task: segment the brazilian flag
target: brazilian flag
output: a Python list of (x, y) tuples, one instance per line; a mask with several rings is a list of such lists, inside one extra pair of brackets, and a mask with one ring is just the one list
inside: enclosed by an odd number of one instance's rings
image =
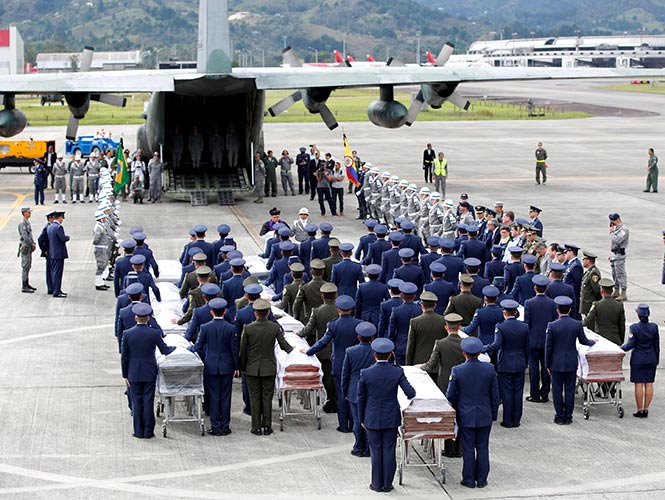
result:
[(127, 161), (124, 155), (124, 148), (122, 140), (121, 140), (116, 152), (114, 163), (116, 170), (114, 181), (114, 192), (117, 194), (122, 191), (125, 186), (130, 183)]

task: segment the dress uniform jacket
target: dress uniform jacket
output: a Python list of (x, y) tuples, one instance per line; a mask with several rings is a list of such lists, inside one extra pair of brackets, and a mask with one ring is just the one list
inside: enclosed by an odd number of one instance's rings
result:
[(399, 248), (410, 248), (414, 251), (416, 260), (420, 254), (426, 254), (427, 250), (423, 244), (421, 238), (411, 233), (405, 233), (402, 241)]
[[(195, 270), (195, 268), (194, 264), (190, 262), (190, 263), (182, 266), (181, 269), (181, 276), (179, 280), (176, 284), (177, 287), (180, 288), (184, 282), (187, 275), (189, 273)], [(215, 273), (215, 277), (217, 278), (219, 274), (215, 270), (218, 268), (219, 264), (213, 268), (213, 272)]]
[(437, 297), (437, 303), (434, 309), (435, 313), (442, 315), (447, 307), (450, 299), (456, 292), (453, 286), (453, 284), (441, 278), (436, 278), (430, 283), (424, 285), (423, 290), (434, 293)]
[[(149, 290), (152, 290), (154, 295), (158, 302), (161, 302), (161, 293), (158, 287), (157, 287), (151, 274), (145, 270), (145, 266), (141, 272), (138, 272), (138, 277), (137, 275), (138, 282), (142, 284), (144, 288), (144, 293), (148, 299), (148, 303), (150, 304), (149, 294)], [(127, 277), (126, 275), (123, 281), (122, 289), (126, 288), (128, 284), (127, 281)]]
[(200, 248), (202, 253), (206, 254), (206, 265), (212, 269), (217, 263), (217, 255), (213, 244), (202, 239), (198, 239), (191, 242), (186, 245), (186, 255), (188, 255), (189, 249), (196, 247)]
[[(199, 287), (196, 272), (193, 270), (186, 274), (184, 278), (181, 286), (179, 292), (181, 298), (186, 298), (190, 291)], [(218, 284), (217, 274), (211, 273), (210, 278), (211, 276), (210, 283)]]
[(244, 295), (244, 289), (243, 282), (245, 278), (241, 275), (234, 275), (222, 283), (222, 298), (228, 303), (227, 311), (225, 316), (229, 321), (234, 322), (236, 312), (235, 305), (235, 301)]
[[(334, 301), (324, 303), (320, 306), (312, 310), (309, 320), (303, 329), (299, 332), (299, 336), (306, 338), (309, 344), (312, 345), (322, 338), (326, 333), (328, 323), (338, 318), (338, 313)], [(319, 359), (331, 360), (332, 346), (326, 346), (316, 354)]]
[[(118, 312), (118, 317), (116, 321), (115, 334), (120, 346), (123, 337), (123, 333), (133, 327), (136, 326), (135, 315), (132, 310), (133, 305), (139, 302), (131, 302)], [(151, 315), (148, 325), (158, 331), (162, 337), (164, 334), (162, 329), (157, 322)]]
[(195, 341), (199, 332), (200, 327), (213, 319), (210, 306), (208, 303), (194, 309), (191, 320), (188, 325), (188, 327), (184, 336), (188, 341)]
[(406, 302), (393, 309), (390, 317), (387, 337), (394, 342), (396, 359), (397, 364), (404, 364), (410, 323), (411, 319), (421, 315), (421, 309), (419, 305), (413, 302)]
[(147, 325), (139, 324), (124, 332), (122, 343), (121, 365), (122, 371), (122, 377), (127, 379), (131, 382), (150, 382), (155, 383), (158, 371), (155, 355), (155, 346), (159, 349), (162, 354), (166, 355), (172, 352), (176, 348), (165, 345), (159, 332)]
[(62, 260), (68, 258), (68, 254), (66, 244), (70, 237), (65, 235), (64, 229), (56, 220), (48, 227), (47, 231), (49, 244), (49, 251), (48, 255), (50, 260)]
[(114, 270), (114, 292), (116, 297), (118, 297), (120, 293), (125, 287), (122, 285), (124, 278), (132, 269), (130, 262), (131, 255), (127, 255), (116, 259)]
[(263, 253), (259, 254), (259, 257), (264, 258), (269, 258), (271, 253), (272, 248), (275, 243), (280, 241), (280, 240), (279, 236), (273, 236), (266, 241), (265, 248)]
[(356, 326), (362, 322), (350, 315), (343, 315), (328, 323), (325, 333), (307, 352), (308, 356), (319, 352), (332, 343), (331, 360), (332, 376), (341, 376), (345, 353), (347, 348), (356, 345), (358, 342), (357, 335), (355, 331)]
[(525, 302), (524, 311), (524, 322), (529, 328), (529, 345), (531, 349), (545, 348), (546, 330), (549, 323), (557, 320), (557, 307), (555, 301), (544, 294), (539, 294)]
[(470, 238), (461, 243), (459, 253), (458, 251), (458, 256), (463, 259), (472, 258), (477, 258), (481, 263), (481, 274), (483, 271), (484, 265), (489, 258), (489, 254), (486, 244), (476, 238)]
[(357, 345), (349, 347), (346, 350), (342, 371), (342, 391), (343, 395), (349, 402), (354, 404), (358, 402), (358, 381), (360, 377), (360, 371), (365, 368), (372, 366), (375, 362), (370, 342), (362, 342)]
[(276, 294), (281, 294), (283, 287), (283, 279), (286, 274), (290, 273), (289, 264), (289, 259), (285, 256), (280, 257), (282, 258), (276, 260), (270, 272), (269, 278), (263, 283), (267, 286), (274, 285), (274, 289)]
[(296, 297), (293, 308), (295, 318), (298, 319), (301, 323), (306, 324), (310, 317), (313, 309), (323, 304), (320, 290), (325, 281), (320, 278), (313, 278), (311, 281), (301, 286)]
[(239, 344), (235, 326), (221, 318), (213, 318), (213, 320), (201, 326), (200, 331), (194, 349), (198, 353), (204, 353), (204, 369), (206, 374), (213, 375), (230, 375), (240, 368), (239, 359)]
[(495, 277), (504, 275), (504, 270), (506, 263), (502, 260), (498, 258), (495, 258), (490, 261), (486, 263), (484, 271), (484, 277), (488, 279), (491, 283)]
[(378, 362), (371, 366), (361, 371), (358, 384), (358, 407), (360, 419), (367, 429), (382, 430), (380, 429), (396, 428), (401, 425), (401, 413), (397, 397), (397, 387), (400, 386), (409, 399), (416, 397), (416, 392), (407, 380), (401, 367), (391, 365), (386, 362)]
[(382, 253), (380, 264), (382, 268), (382, 272), (380, 278), (381, 281), (385, 283), (391, 279), (394, 274), (394, 270), (398, 268), (401, 263), (400, 258), (398, 254), (400, 249), (398, 247), (394, 247)]
[(430, 267), (431, 263), (439, 259), (442, 255), (437, 252), (431, 251), (421, 256), (420, 261), (420, 266), (423, 272), (424, 278), (426, 283), (431, 282), (431, 272)]
[(577, 316), (577, 312), (580, 308), (580, 300), (581, 286), (584, 272), (584, 268), (578, 258), (576, 258), (570, 261), (564, 276), (564, 283), (572, 286), (575, 294), (574, 299), (576, 306), (576, 318), (581, 319), (582, 318)]
[(366, 257), (369, 253), (369, 248), (371, 244), (377, 241), (377, 237), (375, 233), (371, 232), (364, 235), (359, 239), (358, 247), (356, 249), (354, 256), (356, 260), (360, 261)]
[(389, 300), (390, 296), (388, 286), (377, 279), (371, 279), (366, 282), (359, 285), (355, 298), (356, 306), (355, 313), (355, 317), (373, 324), (378, 327), (380, 315), (380, 307), (383, 302)]
[(331, 238), (328, 236), (322, 236), (319, 238), (315, 239), (315, 241), (311, 243), (311, 249), (312, 249), (310, 262), (315, 259), (323, 259), (327, 258), (330, 254), (328, 243)]
[(364, 277), (361, 264), (348, 259), (344, 259), (332, 267), (331, 282), (338, 286), (338, 295), (347, 295), (351, 297), (355, 297), (358, 290), (358, 283), (364, 283)]
[[(236, 333), (239, 340), (245, 325), (255, 322), (256, 320), (252, 304), (248, 304), (237, 310), (235, 322)], [(268, 320), (277, 323), (277, 321), (271, 311), (268, 316)]]
[(402, 298), (398, 296), (396, 297), (392, 297), (388, 300), (380, 304), (380, 309), (379, 324), (377, 334), (378, 337), (387, 337), (389, 324), (393, 308), (403, 304)]
[(145, 267), (146, 271), (151, 267), (155, 276), (155, 277), (159, 277), (159, 270), (158, 265), (154, 257), (152, 250), (144, 244), (145, 245), (137, 245), (134, 250), (134, 255), (144, 255), (146, 259)]
[(625, 351), (633, 350), (630, 361), (631, 368), (647, 365), (656, 367), (659, 363), (660, 353), (660, 347), (658, 327), (655, 323), (638, 322), (630, 325), (630, 335), (628, 341), (621, 347)]
[(469, 359), (462, 364), (453, 367), (451, 371), (451, 378), (449, 382), (446, 397), (456, 411), (456, 422), (459, 427), (470, 427), (474, 428), (490, 426), (497, 417), (499, 402), (498, 386), (496, 374), (494, 368), (491, 364), (481, 362), (477, 359)]
[(463, 259), (450, 254), (444, 254), (441, 258), (436, 261), (446, 266), (445, 277), (446, 281), (450, 282), (453, 286), (456, 291), (459, 286), (459, 281), (460, 273), (462, 273), (464, 268)]
[(412, 365), (425, 363), (429, 359), (436, 341), (447, 336), (446, 323), (443, 317), (437, 314), (433, 311), (424, 311), (421, 315), (411, 319), (409, 325), (409, 329), (406, 353), (406, 365)]
[(445, 314), (456, 313), (461, 315), (463, 319), (461, 325), (466, 326), (470, 324), (477, 309), (482, 307), (482, 301), (470, 292), (463, 292), (451, 298), (445, 311)]
[(482, 291), (484, 287), (490, 285), (489, 280), (477, 274), (473, 274), (472, 277), (474, 281), (471, 289), (471, 293), (482, 300), (484, 296)]
[(312, 244), (315, 240), (315, 236), (310, 236), (300, 244), (299, 251), (299, 256), (301, 262), (305, 268), (305, 272), (309, 272), (312, 252)]
[(368, 265), (372, 264), (381, 265), (382, 256), (384, 252), (385, 252), (391, 248), (390, 242), (382, 238), (381, 239), (377, 238), (377, 240), (369, 245), (368, 251), (366, 257), (362, 261), (362, 265)]
[(458, 334), (453, 334), (436, 341), (433, 349), (428, 360), (423, 367), (427, 372), (438, 372), (437, 385), (445, 395), (447, 390), (452, 369), (451, 367), (464, 363), (465, 359), (461, 349), (461, 338)]
[[(131, 298), (125, 293), (122, 293), (116, 301), (115, 314), (114, 318), (116, 323), (119, 316), (120, 311), (132, 302)], [(140, 302), (147, 303), (147, 299), (143, 294), (140, 301)]]
[(549, 323), (546, 336), (545, 357), (545, 366), (553, 372), (576, 372), (578, 365), (578, 357), (575, 340), (578, 340), (581, 344), (590, 346), (595, 343), (589, 340), (584, 333), (581, 321), (575, 320), (567, 315), (562, 315), (556, 321)]
[(606, 297), (594, 303), (584, 321), (584, 325), (608, 340), (618, 345), (623, 345), (625, 337), (625, 311), (622, 303), (610, 297)]
[(290, 353), (294, 348), (285, 340), (281, 327), (277, 324), (271, 321), (264, 319), (257, 319), (256, 321), (245, 326), (242, 333), (240, 344), (240, 364), (241, 370), (250, 376), (263, 377), (275, 376), (277, 371), (276, 361), (274, 352), (275, 340), (283, 351)]
[(278, 307), (290, 315), (295, 316), (293, 309), (296, 297), (299, 291), (301, 285), (304, 284), (304, 279), (299, 278), (284, 286), (283, 290), (282, 299)]
[(535, 275), (534, 271), (527, 271), (524, 275), (517, 277), (511, 292), (511, 295), (513, 299), (523, 306), (528, 299), (533, 298), (536, 294), (532, 280)]
[[(339, 254), (335, 254), (323, 259), (325, 266), (324, 274), (323, 278), (327, 281), (331, 281), (332, 274), (332, 270), (333, 266), (341, 262), (342, 262), (343, 258)], [(352, 296), (356, 295), (354, 293)]]
[(412, 262), (410, 263), (404, 264), (396, 268), (393, 273), (392, 278), (400, 279), (405, 282), (409, 282), (415, 284), (418, 288), (417, 294), (419, 296), (425, 283), (425, 277), (420, 266)]
[(510, 318), (497, 325), (494, 341), (485, 349), (498, 352), (496, 368), (496, 372), (517, 373), (522, 373), (526, 370), (529, 353), (529, 326), (515, 318)]
[(509, 262), (504, 268), (504, 277), (505, 287), (506, 291), (512, 291), (516, 278), (525, 274), (524, 265), (520, 262)]
[(582, 278), (580, 297), (580, 313), (587, 315), (593, 303), (601, 299), (600, 288), (599, 282), (601, 278), (600, 272), (596, 266), (592, 265), (586, 269)]
[(266, 267), (269, 271), (272, 267), (272, 266), (277, 259), (281, 258), (281, 250), (279, 246), (282, 242), (286, 241), (290, 241), (290, 242), (295, 244), (295, 248), (292, 252), (292, 255), (300, 255), (299, 245), (289, 239), (283, 239), (285, 240), (279, 239), (273, 243)]
[[(576, 299), (575, 292), (572, 286), (564, 283), (562, 280), (552, 280), (547, 287), (545, 294), (546, 295), (551, 298), (554, 299), (559, 296), (566, 296), (572, 299), (573, 301), (572, 309), (573, 313), (576, 313), (577, 309), (576, 304), (577, 304)], [(573, 318), (575, 314), (571, 314)]]
[(470, 324), (461, 330), (465, 333), (476, 336), (486, 345), (493, 342), (497, 325), (504, 321), (503, 310), (499, 305), (492, 303), (477, 309)]

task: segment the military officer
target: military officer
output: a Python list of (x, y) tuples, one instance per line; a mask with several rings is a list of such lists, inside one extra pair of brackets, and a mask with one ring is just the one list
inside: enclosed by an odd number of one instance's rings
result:
[(190, 350), (203, 354), (206, 382), (209, 399), (209, 411), (211, 428), (207, 431), (210, 435), (223, 436), (231, 434), (230, 422), (233, 379), (239, 372), (238, 339), (235, 326), (224, 319), (227, 303), (224, 299), (216, 298), (209, 301), (213, 319), (202, 326), (195, 345), (190, 347)]
[(362, 261), (368, 254), (370, 244), (377, 240), (376, 235), (374, 229), (378, 223), (375, 219), (369, 219), (364, 221), (364, 224), (367, 230), (367, 234), (363, 235), (359, 240), (359, 243), (355, 253), (355, 260)]
[[(482, 290), (484, 298), (484, 306), (477, 309), (470, 324), (460, 330), (468, 335), (479, 337), (485, 346), (493, 342), (497, 325), (505, 320), (502, 308), (497, 302), (500, 291), (496, 286), (490, 285), (486, 285)], [(491, 357), (494, 363), (496, 356)]]
[(390, 299), (380, 304), (380, 313), (378, 329), (378, 337), (386, 337), (388, 333), (388, 329), (392, 310), (403, 303), (401, 296), (400, 286), (404, 281), (397, 279), (392, 279), (387, 282), (390, 298)]
[(453, 254), (454, 246), (454, 241), (447, 238), (443, 238), (439, 240), (442, 255), (441, 258), (436, 261), (442, 264), (446, 267), (446, 280), (452, 284), (456, 291), (459, 287), (459, 280), (460, 274), (464, 272), (464, 266), (463, 259)]
[(172, 319), (173, 323), (180, 325), (190, 322), (195, 310), (206, 303), (204, 296), (201, 290), (203, 286), (209, 283), (218, 284), (214, 279), (214, 275), (208, 267), (204, 265), (197, 268), (194, 272), (195, 273), (196, 285), (194, 288), (190, 288), (188, 293), (186, 302), (183, 306), (184, 314), (181, 318), (177, 319), (176, 318)]
[(424, 363), (429, 359), (436, 341), (447, 336), (446, 325), (446, 321), (442, 316), (435, 313), (435, 307), (438, 299), (434, 293), (426, 291), (420, 295), (422, 314), (410, 320), (409, 325), (406, 354), (406, 365), (412, 365)]
[(615, 283), (615, 287), (613, 296), (619, 301), (623, 301), (627, 300), (626, 290), (627, 288), (627, 278), (625, 264), (626, 256), (626, 252), (629, 240), (629, 231), (621, 219), (619, 213), (613, 213), (609, 215), (610, 222), (609, 229), (611, 245), (611, 254), (609, 258), (612, 272), (612, 278)]
[(388, 285), (378, 280), (381, 273), (381, 266), (374, 264), (366, 266), (366, 270), (368, 281), (360, 284), (355, 298), (356, 306), (355, 317), (364, 321), (372, 323), (376, 327), (378, 327), (380, 314), (380, 309), (381, 303), (390, 299), (390, 295), (388, 289)]
[(394, 270), (399, 267), (400, 261), (399, 252), (401, 243), (404, 238), (404, 234), (398, 231), (394, 231), (390, 233), (389, 238), (391, 247), (389, 250), (382, 252), (381, 261), (382, 273), (380, 278), (383, 283), (394, 277)]
[(376, 241), (369, 244), (367, 254), (361, 263), (364, 265), (374, 264), (381, 265), (381, 261), (383, 253), (391, 248), (391, 243), (385, 239), (388, 229), (385, 225), (377, 224), (374, 229), (376, 236)]
[(513, 299), (523, 306), (526, 301), (527, 300), (535, 296), (532, 279), (535, 274), (534, 269), (537, 259), (534, 255), (526, 254), (522, 256), (522, 261), (524, 268), (524, 274), (516, 278), (510, 295), (511, 295)]
[(427, 253), (427, 250), (423, 244), (421, 238), (413, 233), (415, 226), (414, 222), (408, 219), (402, 220), (400, 219), (395, 221), (404, 236), (401, 244), (401, 248), (412, 248), (417, 259), (419, 255)]
[(315, 240), (316, 242), (316, 235), (318, 231), (318, 226), (312, 223), (308, 223), (305, 227), (305, 231), (307, 232), (307, 238), (300, 244), (299, 249), (299, 254), (301, 262), (305, 268), (305, 272), (309, 273), (310, 269), (310, 265), (312, 252), (312, 245)]
[(555, 411), (554, 423), (561, 425), (568, 425), (572, 423), (572, 415), (574, 407), (574, 393), (576, 373), (578, 365), (578, 357), (576, 347), (576, 340), (584, 345), (593, 346), (595, 342), (587, 338), (583, 331), (582, 322), (574, 319), (570, 315), (573, 304), (573, 299), (567, 296), (558, 296), (554, 300), (557, 305), (557, 311), (559, 318), (555, 321), (548, 324), (546, 335), (545, 356), (545, 365), (551, 375), (553, 404)]
[(209, 301), (219, 296), (221, 292), (219, 286), (212, 283), (207, 283), (200, 286), (200, 291), (204, 300), (204, 304), (194, 309), (186, 331), (183, 337), (193, 343), (197, 338), (201, 326), (212, 320), (211, 309)]
[(423, 286), (424, 290), (434, 293), (437, 297), (437, 302), (434, 310), (436, 314), (442, 315), (447, 307), (450, 299), (456, 292), (452, 284), (444, 279), (446, 272), (446, 266), (437, 261), (430, 264), (430, 270), (431, 282)]
[(649, 148), (648, 151), (649, 158), (647, 168), (646, 189), (643, 191), (648, 193), (652, 190), (654, 193), (658, 193), (658, 177), (659, 173), (658, 166), (658, 159), (653, 148)]
[(331, 362), (331, 371), (334, 382), (337, 405), (338, 423), (337, 431), (344, 433), (352, 432), (353, 424), (351, 412), (343, 391), (341, 382), (343, 365), (346, 349), (357, 344), (356, 327), (362, 322), (352, 316), (355, 308), (355, 302), (353, 298), (347, 295), (339, 295), (335, 301), (338, 317), (328, 323), (325, 333), (313, 346), (306, 350), (302, 348), (302, 352), (310, 356), (319, 352), (327, 346), (332, 343)]
[(388, 492), (394, 490), (392, 483), (396, 468), (396, 457), (395, 452), (398, 428), (401, 422), (401, 414), (397, 397), (397, 387), (401, 387), (407, 398), (412, 399), (416, 396), (416, 392), (407, 380), (401, 367), (390, 365), (388, 361), (392, 355), (395, 346), (389, 339), (382, 338), (374, 340), (371, 344), (376, 363), (372, 366), (361, 371), (358, 383), (358, 413), (361, 424), (366, 431), (370, 450), (372, 470), (372, 479), (369, 487), (374, 491), (381, 492)]
[(108, 263), (109, 259), (108, 249), (112, 241), (106, 226), (106, 214), (102, 211), (96, 211), (95, 216), (96, 223), (93, 232), (93, 239), (92, 243), (94, 248), (94, 254), (96, 263), (95, 280), (95, 290), (102, 291), (108, 290), (109, 286), (104, 283), (103, 277), (103, 273)]
[(600, 288), (599, 282), (601, 278), (601, 274), (595, 264), (597, 256), (591, 252), (584, 250), (582, 263), (585, 270), (582, 279), (580, 297), (580, 313), (585, 315), (588, 314), (593, 303), (601, 299)]
[(83, 198), (84, 194), (83, 180), (85, 169), (80, 157), (77, 155), (72, 162), (71, 161), (68, 168), (70, 176), (70, 192), (72, 199), (72, 203), (76, 203), (77, 201), (84, 202)]
[(622, 303), (612, 297), (612, 292), (614, 288), (615, 284), (611, 279), (605, 278), (598, 281), (601, 288), (601, 300), (597, 301), (593, 303), (589, 312), (584, 321), (584, 325), (608, 340), (620, 346), (624, 343), (625, 337), (625, 323), (626, 321), (624, 307)]
[[(192, 257), (192, 270), (186, 273), (182, 281), (182, 284), (179, 290), (180, 298), (186, 298), (190, 291), (198, 287), (199, 285), (197, 278), (197, 274), (196, 270), (202, 267), (210, 268), (206, 265), (207, 259), (206, 255), (197, 247), (188, 250), (195, 253)], [(218, 283), (217, 275), (211, 272), (211, 279), (213, 283)], [(184, 271), (187, 268), (183, 268)]]
[(87, 175), (87, 185), (89, 197), (89, 203), (93, 203), (93, 201), (97, 201), (97, 193), (99, 186), (101, 163), (99, 162), (97, 153), (94, 151), (90, 153), (90, 159), (85, 163), (84, 170)]
[(50, 261), (48, 257), (49, 248), (48, 229), (55, 217), (56, 211), (50, 211), (46, 216), (47, 221), (40, 234), (37, 240), (41, 252), (40, 256), (45, 259), (45, 267), (47, 290), (48, 295), (52, 295), (52, 287)]
[(489, 262), (486, 263), (484, 273), (484, 277), (492, 282), (495, 276), (499, 276), (503, 277), (504, 273), (504, 269), (506, 264), (502, 259), (503, 255), (503, 248), (499, 245), (492, 245), (490, 251), (492, 258)]
[(274, 293), (278, 295), (282, 293), (284, 276), (289, 273), (289, 259), (296, 247), (291, 241), (284, 241), (279, 244), (282, 257), (276, 260), (270, 272), (269, 278), (263, 283), (266, 286), (274, 285)]
[(33, 293), (37, 290), (29, 284), (29, 274), (32, 263), (32, 253), (36, 250), (36, 245), (29, 220), (31, 216), (32, 212), (30, 207), (21, 208), (21, 213), (23, 218), (18, 225), (19, 241), (18, 254), (21, 258), (22, 278), (22, 293)]
[(512, 291), (516, 278), (524, 274), (525, 272), (523, 265), (521, 261), (523, 250), (520, 246), (510, 246), (507, 250), (510, 255), (510, 261), (504, 268), (504, 275), (503, 275), (505, 283), (506, 291)]
[(302, 263), (298, 262), (295, 262), (289, 265), (293, 279), (293, 281), (284, 287), (281, 301), (278, 307), (283, 310), (288, 314), (294, 316), (293, 308), (295, 300), (300, 288), (300, 286), (304, 284), (303, 275), (305, 269)]
[(555, 301), (545, 294), (550, 280), (543, 275), (536, 275), (532, 279), (536, 295), (524, 303), (524, 322), (529, 328), (529, 365), (530, 395), (525, 399), (530, 402), (541, 403), (549, 402), (550, 380), (550, 375), (545, 365), (545, 345), (547, 324), (557, 319), (557, 307)]
[(358, 382), (360, 375), (360, 371), (374, 364), (374, 360), (371, 343), (376, 337), (376, 325), (363, 321), (356, 326), (355, 330), (358, 340), (358, 344), (347, 348), (344, 359), (341, 378), (341, 393), (348, 403), (353, 421), (353, 431), (355, 439), (351, 454), (358, 457), (366, 457), (370, 455), (366, 432), (362, 426), (358, 414)]
[[(142, 285), (139, 283), (131, 283), (126, 290), (126, 297), (130, 302), (118, 309), (115, 327), (115, 335), (118, 341), (119, 353), (121, 350), (123, 333), (129, 329), (136, 325), (135, 313), (132, 310), (134, 304), (145, 302)], [(148, 326), (157, 330), (161, 336), (164, 336), (163, 330), (152, 315), (148, 322)], [(122, 305), (122, 303), (119, 302), (118, 305)]]
[(312, 310), (323, 303), (321, 296), (321, 287), (325, 282), (323, 279), (323, 274), (325, 270), (325, 265), (321, 259), (313, 259), (310, 264), (311, 272), (311, 280), (301, 286), (296, 296), (293, 307), (294, 317), (304, 324), (309, 320)]
[(537, 231), (537, 235), (542, 238), (543, 234), (543, 226), (542, 222), (539, 218), (542, 211), (542, 209), (535, 205), (530, 205), (529, 212), (530, 219), (530, 223)]
[[(130, 258), (130, 262), (133, 271), (137, 272), (138, 281), (144, 285), (144, 291), (147, 295), (150, 289), (152, 290), (158, 302), (161, 302), (161, 293), (158, 287), (157, 287), (151, 274), (146, 270), (145, 265), (146, 260), (144, 255), (138, 254), (139, 255), (134, 255)], [(128, 276), (126, 275), (121, 288), (125, 288), (128, 284), (127, 280)], [(150, 303), (149, 299), (148, 303)]]
[(452, 367), (450, 380), (446, 394), (447, 399), (456, 411), (456, 421), (458, 428), (458, 436), (461, 441), (463, 454), (462, 485), (471, 488), (477, 487), (482, 488), (486, 486), (490, 467), (489, 458), (489, 438), (492, 424), (497, 418), (499, 399), (497, 377), (493, 367), (489, 364), (480, 362), (477, 357), (483, 348), (482, 342), (473, 336), (462, 340), (460, 345), (466, 361), (462, 364)]
[(482, 300), (483, 295), (482, 291), (485, 286), (490, 285), (490, 282), (479, 274), (481, 266), (481, 262), (478, 258), (470, 257), (464, 260), (465, 267), (466, 269), (466, 273), (473, 278), (474, 282), (471, 290), (473, 294)]
[(482, 276), (484, 273), (484, 266), (489, 258), (489, 253), (486, 244), (478, 239), (478, 234), (479, 230), (475, 223), (467, 226), (468, 239), (461, 243), (459, 251), (457, 255), (463, 259), (474, 258), (480, 261), (479, 272)]
[(64, 269), (64, 261), (68, 258), (68, 254), (66, 244), (71, 238), (65, 234), (62, 224), (65, 217), (65, 212), (54, 212), (54, 217), (50, 226), (48, 226), (47, 233), (49, 245), (48, 256), (51, 273), (52, 296), (58, 298), (64, 298), (68, 295), (61, 290), (61, 286)]
[(581, 319), (581, 315), (579, 315), (580, 302), (581, 286), (584, 269), (581, 262), (578, 257), (579, 247), (576, 245), (567, 243), (564, 244), (566, 259), (566, 269), (564, 275), (564, 283), (571, 285), (575, 292), (575, 298), (576, 314), (573, 316), (577, 319)]
[(311, 259), (323, 259), (327, 258), (330, 254), (328, 243), (331, 238), (330, 234), (333, 230), (333, 225), (327, 222), (323, 222), (319, 225), (319, 229), (321, 232), (321, 236), (314, 241), (311, 245), (312, 251), (311, 255)]
[(333, 266), (343, 260), (342, 256), (340, 254), (340, 241), (336, 238), (332, 238), (328, 241), (329, 255), (323, 259), (325, 267), (323, 279), (327, 281), (331, 280)]
[(420, 266), (423, 271), (423, 274), (425, 278), (425, 282), (427, 283), (431, 282), (431, 276), (430, 265), (441, 257), (438, 251), (439, 247), (439, 238), (435, 236), (430, 236), (426, 241), (428, 249), (428, 252), (420, 256)]
[(351, 260), (353, 249), (353, 244), (349, 243), (342, 243), (339, 247), (342, 259), (341, 261), (333, 265), (331, 276), (331, 282), (337, 285), (339, 295), (347, 295), (355, 298), (358, 289), (358, 285), (365, 282), (361, 264)]
[(55, 191), (55, 197), (54, 204), (59, 203), (60, 198), (65, 205), (66, 203), (66, 177), (69, 172), (68, 165), (63, 160), (62, 154), (58, 154), (56, 163), (55, 161), (52, 172), (55, 177), (55, 181), (54, 185)]
[[(307, 339), (308, 344), (313, 345), (325, 335), (328, 323), (338, 318), (338, 311), (335, 302), (337, 295), (337, 288), (334, 284), (325, 282), (320, 287), (320, 297), (321, 305), (312, 309), (309, 319), (302, 330), (298, 334), (299, 336)], [(321, 363), (323, 374), (323, 383), (328, 398), (323, 406), (323, 410), (327, 413), (333, 413), (337, 412), (337, 405), (335, 388), (332, 373), (332, 366), (331, 362), (332, 346), (327, 346), (317, 353), (317, 357)], [(305, 286), (304, 284), (301, 291)]]
[[(434, 373), (436, 376), (436, 381), (438, 386), (444, 394), (446, 393), (451, 373), (452, 367), (464, 363), (464, 358), (460, 345), (462, 339), (458, 334), (461, 323), (462, 317), (455, 313), (444, 316), (447, 335), (435, 342), (434, 346), (429, 358), (426, 363), (420, 365), (420, 368), (430, 373), (430, 377)], [(449, 457), (462, 457), (461, 440), (458, 438), (454, 439), (445, 439), (443, 455)]]
[(542, 179), (543, 184), (546, 184), (547, 178), (547, 166), (546, 162), (547, 158), (547, 151), (543, 147), (542, 142), (538, 142), (538, 146), (535, 151), (536, 165), (535, 170), (536, 174), (536, 184), (540, 185), (540, 177), (542, 173)]
[(421, 308), (414, 302), (418, 289), (415, 284), (408, 282), (403, 282), (399, 287), (403, 304), (396, 306), (392, 311), (389, 319), (387, 336), (395, 345), (395, 362), (399, 365), (404, 365), (405, 363), (407, 344), (410, 322), (411, 319), (419, 316), (421, 312)]
[(402, 248), (397, 252), (402, 265), (393, 270), (393, 278), (400, 279), (405, 282), (409, 282), (415, 284), (417, 288), (417, 294), (420, 293), (425, 282), (425, 278), (421, 267), (414, 262), (414, 251), (410, 248)]
[[(573, 301), (573, 311), (576, 312), (575, 293), (573, 287), (563, 282), (562, 280), (565, 269), (564, 265), (558, 262), (552, 262), (550, 265), (550, 282), (547, 288), (546, 295), (554, 300), (558, 296), (564, 295), (570, 297)], [(572, 313), (571, 316), (575, 316)]]
[(471, 293), (474, 279), (466, 273), (460, 279), (460, 293), (450, 299), (448, 306), (445, 311), (445, 314), (455, 313), (460, 314), (463, 318), (462, 325), (466, 326), (470, 324), (477, 309), (482, 306), (482, 300)]
[(277, 369), (274, 351), (276, 341), (281, 349), (289, 354), (294, 348), (285, 340), (280, 325), (268, 320), (271, 305), (263, 299), (258, 299), (253, 304), (256, 321), (245, 326), (242, 333), (240, 344), (240, 368), (246, 374), (251, 403), (252, 422), (251, 433), (255, 435), (272, 435), (272, 401), (274, 393), (275, 379)]
[(141, 255), (145, 256), (146, 260), (146, 273), (148, 268), (152, 268), (155, 277), (159, 279), (159, 269), (153, 252), (148, 246), (145, 242), (147, 235), (142, 231), (138, 231), (133, 233), (130, 233), (132, 237), (136, 242), (136, 246), (134, 250), (134, 255)]
[(503, 309), (503, 316), (505, 320), (497, 325), (494, 340), (490, 345), (486, 345), (483, 350), (497, 353), (496, 371), (498, 375), (499, 391), (503, 406), (503, 415), (501, 426), (509, 428), (519, 427), (523, 411), (523, 394), (526, 370), (529, 353), (529, 327), (523, 322), (517, 320), (517, 310), (520, 304), (513, 300), (503, 300), (500, 305)]
[(150, 305), (143, 303), (137, 303), (132, 306), (132, 311), (135, 315), (136, 326), (124, 332), (121, 351), (121, 360), (122, 376), (130, 392), (132, 403), (133, 425), (133, 436), (142, 439), (148, 439), (154, 436), (155, 419), (154, 414), (154, 397), (157, 374), (157, 365), (155, 355), (155, 347), (165, 356), (174, 351), (176, 347), (166, 346), (159, 332), (148, 325), (152, 311)]

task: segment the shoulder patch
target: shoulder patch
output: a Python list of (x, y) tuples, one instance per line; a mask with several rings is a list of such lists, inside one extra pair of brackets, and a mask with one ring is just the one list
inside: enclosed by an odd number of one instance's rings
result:
[(599, 281), (600, 279), (600, 277), (599, 276), (594, 274), (591, 278), (591, 280), (595, 283)]

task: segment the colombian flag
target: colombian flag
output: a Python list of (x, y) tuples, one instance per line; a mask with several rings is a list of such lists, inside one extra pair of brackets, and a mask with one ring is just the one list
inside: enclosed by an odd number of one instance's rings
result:
[(346, 173), (349, 180), (352, 183), (357, 187), (359, 186), (358, 173), (355, 167), (355, 164), (350, 147), (349, 148), (348, 140), (344, 132), (343, 134), (344, 156), (344, 161), (346, 169)]
[(124, 148), (122, 140), (121, 140), (116, 152), (116, 156), (113, 163), (116, 165), (116, 172), (114, 178), (114, 190), (117, 195), (130, 182), (128, 168), (126, 159), (124, 155)]

